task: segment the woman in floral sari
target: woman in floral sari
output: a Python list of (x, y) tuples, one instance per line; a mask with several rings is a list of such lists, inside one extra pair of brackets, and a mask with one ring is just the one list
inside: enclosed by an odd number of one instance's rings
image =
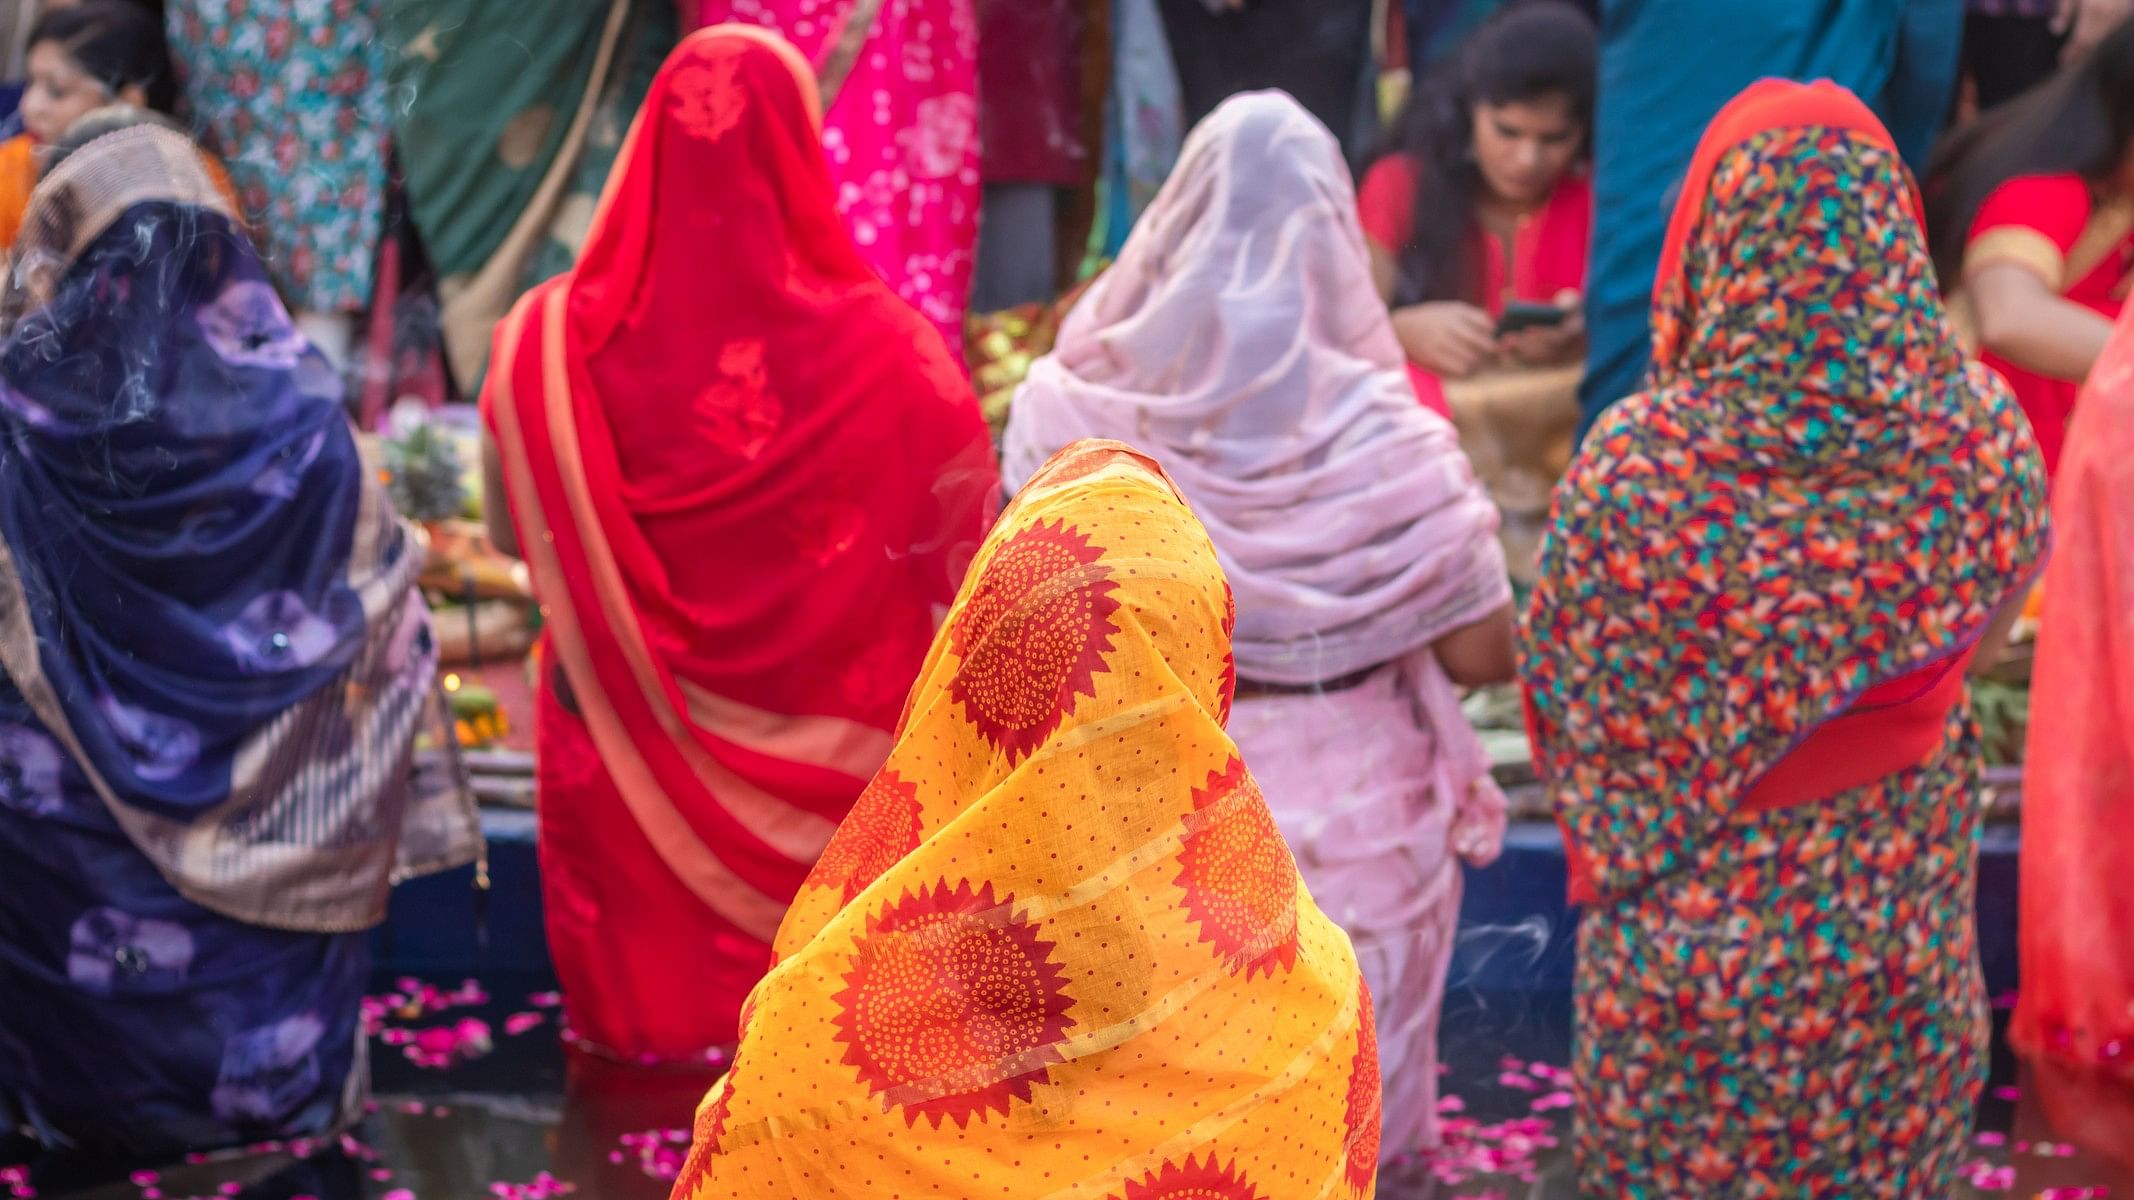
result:
[(988, 538), (905, 707), (896, 746), (810, 877), (777, 936), (778, 963), (750, 998), (735, 1066), (699, 1107), (693, 1153), (673, 1193), (680, 1200), (850, 1196), (1332, 1197), (1371, 1197), (1377, 1172), (1379, 1071), (1370, 1001), (1345, 934), (1313, 905), (1252, 773), (1224, 731), (1233, 682), (1230, 597), (1209, 538), (1158, 466), (1119, 443), (1083, 442), (1037, 473)]
[(821, 150), (814, 80), (793, 48), (757, 28), (732, 26), (692, 34), (663, 65), (624, 147), (576, 269), (531, 291), (499, 328), (484, 400), (509, 505), (491, 504), (492, 527), (508, 548), (522, 547), (547, 618), (538, 719), (541, 862), (549, 934), (572, 1025), (587, 1046), (629, 1058), (689, 1059), (734, 1041), (742, 1000), (769, 964), (771, 938), (801, 881), (887, 751), (897, 709), (998, 497), (988, 438), (969, 385), (923, 319), (882, 286), (839, 223)]
[(1972, 905), (1982, 763), (1961, 669), (1997, 614), (2031, 576), (2045, 548), (2044, 471), (2017, 403), (1993, 374), (1967, 361), (1941, 308), (1912, 184), (1882, 126), (1843, 88), (1763, 81), (1724, 108), (1703, 138), (1675, 210), (1653, 302), (1655, 369), (1648, 388), (1604, 415), (1558, 490), (1523, 661), (1537, 762), (1564, 829), (1582, 921), (1577, 986), (1578, 1159), (1583, 1196), (1945, 1197), (1961, 1164), (1987, 1036)]
[(823, 79), (824, 143), (839, 209), (863, 257), (904, 299), (934, 323), (959, 360), (975, 262), (981, 192), (977, 97), (977, 21), (972, 0), (679, 0), (683, 32), (731, 20), (773, 29), (795, 46)]
[(29, 209), (0, 319), (0, 639), (0, 989), (0, 1124), (104, 1162), (325, 1133), (360, 1117), (368, 1079), (357, 1007), (371, 969), (367, 929), (382, 919), (390, 881), (474, 858), (479, 844), (471, 806), (410, 788), (413, 739), (434, 695), (436, 657), (415, 578), (422, 557), (356, 455), (333, 372), (295, 328), (191, 141), (146, 123), (100, 137), (47, 171)]

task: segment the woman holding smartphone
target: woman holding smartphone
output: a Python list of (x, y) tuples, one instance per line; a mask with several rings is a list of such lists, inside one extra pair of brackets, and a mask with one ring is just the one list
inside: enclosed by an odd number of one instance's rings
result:
[(1592, 221), (1592, 189), (1586, 168), (1595, 83), (1596, 41), (1592, 23), (1582, 11), (1561, 0), (1525, 0), (1485, 20), (1460, 50), (1423, 80), (1404, 120), (1401, 149), (1380, 159), (1364, 176), (1358, 201), (1378, 290), (1390, 309), (1421, 402), (1454, 420), (1478, 475), (1505, 516), (1501, 531), (1514, 579), (1529, 579), (1549, 490), (1569, 459), (1578, 416), (1576, 392), (1585, 345), (1581, 300)]
[[(1597, 47), (1591, 20), (1568, 4), (1536, 0), (1514, 5), (1486, 21), (1459, 52), (1420, 85), (1405, 118), (1400, 149), (1382, 158), (1367, 172), (1360, 189), (1360, 214), (1372, 247), (1375, 278), (1409, 357), (1422, 371), (1445, 380), (1467, 379), (1505, 357), (1516, 363), (1557, 364), (1576, 360), (1584, 339), (1576, 309), (1591, 228), (1592, 192), (1586, 172)], [(1516, 301), (1528, 310), (1507, 326), (1505, 308)], [(1558, 320), (1530, 310), (1537, 305), (1563, 310)]]

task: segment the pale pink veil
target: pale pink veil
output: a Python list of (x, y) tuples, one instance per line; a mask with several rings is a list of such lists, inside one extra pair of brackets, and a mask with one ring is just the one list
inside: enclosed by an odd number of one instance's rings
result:
[(1238, 602), (1235, 656), (1240, 677), (1271, 684), (1304, 685), (1338, 679), (1381, 663), (1410, 661), (1418, 668), (1417, 707), (1440, 743), (1442, 785), (1471, 817), (1455, 825), (1456, 847), (1471, 858), (1493, 855), (1502, 820), (1502, 798), (1488, 779), (1486, 756), (1428, 646), (1444, 634), (1485, 617), (1511, 600), (1493, 506), (1475, 480), (1450, 424), (1419, 406), (1371, 273), (1351, 180), (1334, 137), (1288, 95), (1264, 91), (1232, 98), (1193, 131), (1171, 178), (1136, 226), (1116, 264), (1095, 283), (1067, 319), (1053, 353), (1037, 361), (1015, 399), (1003, 443), (1004, 480), (1012, 489), (1066, 444), (1087, 436), (1125, 440), (1161, 460), (1209, 530)]

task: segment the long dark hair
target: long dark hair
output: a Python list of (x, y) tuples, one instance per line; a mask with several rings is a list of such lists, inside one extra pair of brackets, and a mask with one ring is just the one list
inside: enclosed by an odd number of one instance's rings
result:
[(1402, 250), (1394, 302), (1401, 305), (1461, 298), (1476, 270), (1469, 251), (1476, 199), (1484, 185), (1473, 157), (1473, 111), (1478, 104), (1499, 105), (1563, 96), (1581, 125), (1589, 154), (1598, 43), (1592, 21), (1579, 9), (1561, 0), (1522, 0), (1486, 19), (1460, 48), (1419, 81), (1397, 133), (1394, 152), (1409, 154), (1418, 166), (1410, 240)]
[(81, 4), (47, 13), (34, 24), (27, 46), (33, 47), (44, 42), (54, 42), (88, 74), (114, 93), (132, 84), (141, 86), (149, 108), (168, 114), (176, 106), (177, 86), (162, 22), (148, 6), (129, 0), (86, 0)]
[(1929, 239), (1943, 287), (1953, 289), (1958, 283), (1970, 227), (1987, 197), (2003, 183), (2027, 175), (2076, 173), (2098, 190), (2107, 186), (2123, 166), (2134, 143), (2134, 19), (2120, 23), (2080, 61), (1946, 137), (1930, 161), (1925, 189)]

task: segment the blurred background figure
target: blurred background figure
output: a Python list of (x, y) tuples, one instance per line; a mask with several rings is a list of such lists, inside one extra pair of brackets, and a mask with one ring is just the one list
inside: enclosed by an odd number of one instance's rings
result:
[[(1529, 0), (1489, 16), (1454, 54), (1425, 70), (1389, 150), (1363, 177), (1359, 201), (1378, 293), (1388, 303), (1422, 403), (1453, 418), (1479, 477), (1504, 514), (1503, 535), (1514, 578), (1530, 582), (1550, 489), (1568, 461), (1578, 423), (1577, 385), (1585, 350), (1582, 300), (1593, 221), (1590, 161), (1597, 44), (1591, 20), (1563, 0)], [(1506, 324), (1508, 305), (1540, 310), (1541, 323), (1515, 328)]]
[(1930, 221), (1940, 277), (1956, 298), (1955, 310), (1983, 359), (2014, 388), (2037, 435), (2049, 471), (2056, 471), (2081, 385), (2103, 352), (2134, 276), (2134, 22), (2123, 22), (2075, 64), (1948, 137), (1937, 153), (1927, 176)]
[(1229, 96), (1245, 91), (1280, 89), (1295, 98), (1341, 141), (1351, 162), (1359, 160), (1377, 133), (1373, 17), (1379, 10), (1375, 0), (1160, 0), (1159, 5), (1181, 88), (1185, 126), (1195, 126)]
[(1603, 0), (1601, 64), (1595, 138), (1595, 228), (1586, 311), (1589, 350), (1580, 401), (1588, 425), (1606, 407), (1639, 387), (1650, 360), (1649, 295), (1670, 205), (1702, 128), (1727, 100), (1757, 78), (1831, 79), (1865, 100), (1889, 127), (1908, 163), (1922, 167), (1955, 92), (1964, 0), (1674, 0)]
[(1967, 0), (1963, 36), (1963, 66), (1978, 110), (1998, 107), (2053, 74), (2064, 63), (2080, 58), (2134, 8), (2130, 0)]
[(2134, 460), (2134, 315), (2123, 314), (2073, 416), (2054, 496), (2055, 535), (2032, 681), (2033, 706), (2025, 771), (2020, 932), (2022, 987), (2010, 1038), (2034, 1071), (2034, 1092), (2058, 1132), (2134, 1168), (2134, 1073), (2127, 1048), (2134, 1043), (2134, 957), (2125, 931), (2134, 926), (2134, 874), (2129, 874), (2128, 813), (2134, 810), (2134, 645), (2126, 635), (2134, 620), (2134, 476), (2126, 469)]
[[(1409, 67), (1419, 75), (1461, 46), (1480, 24), (1507, 4), (1519, 0), (1402, 0), (1400, 5), (1407, 41)], [(1597, 18), (1600, 0), (1560, 0), (1578, 7), (1590, 19)]]
[[(167, 115), (174, 110), (177, 92), (162, 26), (148, 10), (132, 0), (84, 0), (78, 3), (49, 7), (28, 29), (25, 60), (26, 84), (20, 107), (21, 131), (0, 144), (0, 250), (13, 244), (41, 169), (41, 160), (72, 126), (91, 111), (116, 104)], [(222, 166), (210, 156), (206, 161), (210, 175), (235, 204), (235, 192)]]
[(570, 268), (584, 244), (602, 188), (654, 74), (675, 42), (675, 13), (670, 0), (395, 0), (388, 8), (383, 30), (389, 45), (394, 144), (406, 181), (411, 216), (438, 282), (441, 328), (448, 363), (461, 392), (478, 392), (495, 325), (527, 289)]
[(981, 191), (977, 69), (978, 31), (973, 0), (678, 0), (683, 32), (731, 20), (772, 28), (801, 51), (824, 83), (824, 145), (839, 209), (861, 254), (900, 296), (934, 323), (954, 356), (962, 358), (963, 328), (975, 266)]
[(378, 20), (386, 0), (167, 0), (167, 25), (189, 113), (203, 141), (228, 164), (277, 285), (302, 331), (339, 368), (349, 363), (358, 315), (372, 304), (373, 269), (383, 227), (388, 119), (385, 46)]

